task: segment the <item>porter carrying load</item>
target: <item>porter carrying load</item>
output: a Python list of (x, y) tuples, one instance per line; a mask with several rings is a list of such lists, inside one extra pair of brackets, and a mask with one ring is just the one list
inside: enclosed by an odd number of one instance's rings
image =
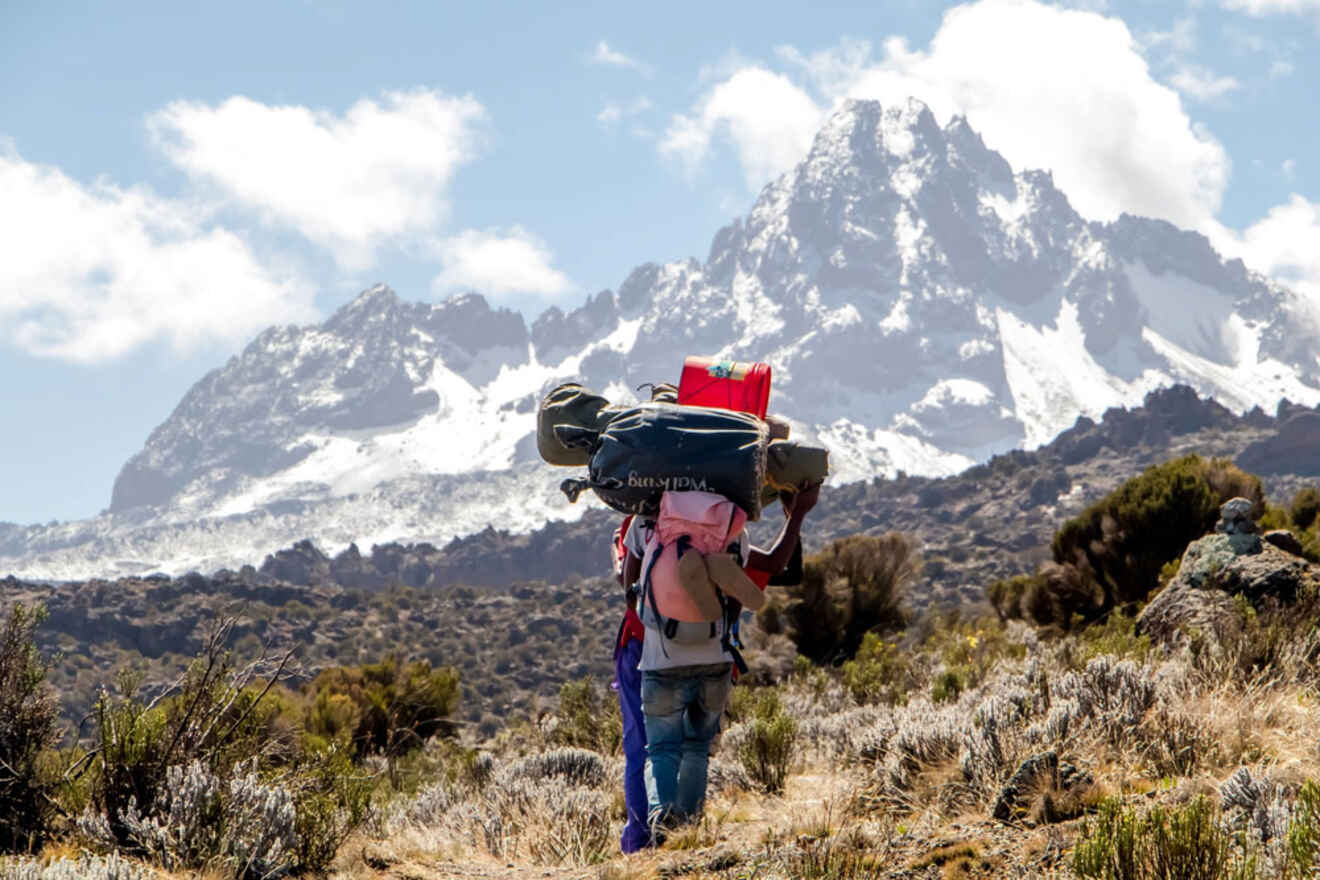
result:
[(690, 357), (685, 361), (679, 386), (652, 386), (652, 403), (631, 407), (614, 406), (605, 398), (574, 382), (552, 389), (538, 410), (537, 445), (543, 460), (556, 465), (589, 467), (587, 479), (566, 480), (562, 487), (572, 501), (588, 487), (615, 510), (652, 519), (658, 513), (660, 495), (665, 491), (709, 491), (731, 498), (752, 519), (758, 519), (762, 507), (805, 484), (819, 483), (828, 476), (828, 453), (824, 448), (788, 440), (788, 422), (766, 415), (772, 374), (768, 364)]

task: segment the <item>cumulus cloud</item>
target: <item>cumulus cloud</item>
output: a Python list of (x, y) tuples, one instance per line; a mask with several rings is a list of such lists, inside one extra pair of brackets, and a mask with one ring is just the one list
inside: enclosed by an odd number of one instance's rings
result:
[(589, 57), (592, 63), (635, 70), (644, 74), (650, 71), (649, 65), (614, 49), (609, 46), (606, 41), (600, 40)]
[(1109, 220), (1124, 211), (1163, 218), (1191, 227), (1217, 212), (1231, 166), (1222, 145), (1188, 118), (1177, 93), (1154, 79), (1131, 33), (1119, 19), (1020, 0), (984, 0), (950, 10), (926, 51), (912, 51), (892, 41), (882, 62), (862, 72), (848, 93), (896, 102), (910, 94), (922, 97), (943, 120), (959, 112), (1018, 168), (1047, 168), (1081, 214)]
[(344, 268), (363, 269), (373, 264), (379, 247), (432, 238), (449, 215), (448, 186), (456, 169), (476, 156), (486, 114), (477, 100), (421, 90), (387, 93), (380, 102), (362, 99), (341, 116), (300, 106), (271, 106), (237, 95), (216, 106), (186, 101), (175, 102), (149, 117), (149, 128), (166, 157), (192, 177), (214, 187), (237, 206), (255, 211), (264, 222), (291, 229), (331, 252)]
[(442, 262), (443, 269), (433, 281), (433, 290), (438, 294), (471, 289), (497, 298), (511, 294), (526, 294), (552, 299), (575, 291), (575, 287), (567, 276), (552, 266), (553, 257), (545, 243), (521, 227), (516, 226), (506, 231), (492, 230), (469, 230), (436, 242), (433, 247), (434, 254)]
[(1249, 227), (1235, 243), (1225, 243), (1226, 249), (1242, 257), (1247, 264), (1273, 278), (1309, 295), (1320, 313), (1320, 205), (1294, 193), (1286, 203), (1276, 206), (1261, 220)]
[(759, 66), (747, 66), (711, 87), (689, 114), (676, 117), (660, 149), (694, 163), (708, 156), (715, 133), (726, 130), (754, 189), (801, 157), (824, 109), (849, 96), (899, 104), (914, 96), (928, 104), (942, 122), (961, 113), (1017, 168), (1046, 168), (1081, 213), (1095, 219), (1112, 219), (1123, 211), (1166, 219), (1195, 229), (1217, 212), (1231, 168), (1221, 143), (1190, 119), (1176, 91), (1154, 79), (1137, 42), (1122, 21), (1090, 12), (1045, 5), (1031, 0), (982, 0), (949, 10), (928, 47), (914, 49), (898, 37), (887, 40), (878, 59), (864, 41), (847, 41), (834, 50), (808, 55), (786, 48), (778, 54), (804, 74), (814, 93), (785, 76)]
[(149, 342), (162, 341), (181, 351), (212, 342), (238, 343), (270, 323), (313, 320), (311, 289), (293, 278), (275, 276), (232, 232), (207, 224), (206, 218), (184, 204), (160, 198), (143, 188), (122, 189), (104, 181), (86, 187), (55, 169), (24, 161), (12, 148), (0, 149), (0, 239), (6, 243), (6, 258), (0, 261), (0, 336), (27, 353), (79, 362), (95, 362), (113, 358)]
[(705, 95), (691, 114), (675, 114), (658, 147), (663, 155), (679, 160), (689, 170), (706, 160), (716, 136), (727, 136), (736, 149), (749, 187), (757, 189), (802, 159), (823, 117), (823, 109), (801, 88), (784, 75), (759, 66), (742, 68), (717, 84)]

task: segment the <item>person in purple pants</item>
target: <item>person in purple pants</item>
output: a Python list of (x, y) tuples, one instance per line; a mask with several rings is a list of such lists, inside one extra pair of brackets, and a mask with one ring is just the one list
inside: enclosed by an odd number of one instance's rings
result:
[(642, 651), (643, 625), (635, 610), (635, 592), (629, 589), (629, 608), (620, 627), (614, 650), (615, 682), (622, 719), (623, 750), (625, 759), (624, 790), (627, 819), (620, 842), (623, 853), (633, 853), (650, 845), (650, 832), (647, 820), (648, 804), (644, 775), (646, 756), (646, 735), (641, 703), (641, 672), (638, 668)]

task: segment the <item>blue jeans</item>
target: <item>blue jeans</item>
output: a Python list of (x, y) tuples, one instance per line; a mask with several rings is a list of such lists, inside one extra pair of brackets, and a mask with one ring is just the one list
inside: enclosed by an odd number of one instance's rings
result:
[(647, 740), (646, 787), (648, 799), (648, 820), (653, 823), (695, 819), (700, 815), (705, 797), (709, 748), (716, 733), (731, 689), (731, 664), (722, 663), (644, 671), (642, 683), (642, 702)]
[(631, 853), (650, 845), (650, 834), (647, 819), (648, 804), (644, 776), (646, 756), (646, 738), (641, 702), (641, 673), (638, 669), (642, 647), (642, 641), (634, 639), (617, 650), (615, 656), (616, 684), (622, 719), (624, 757), (625, 761), (624, 790), (627, 819), (620, 841), (622, 852)]

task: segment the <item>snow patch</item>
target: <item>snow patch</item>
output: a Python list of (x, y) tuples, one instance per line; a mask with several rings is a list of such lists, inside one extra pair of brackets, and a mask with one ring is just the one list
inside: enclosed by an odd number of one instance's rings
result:
[(1085, 334), (1080, 324), (1076, 304), (1064, 299), (1054, 325), (1038, 327), (1026, 322), (1004, 309), (997, 309), (997, 319), (1002, 346), (1005, 375), (1013, 398), (1015, 415), (1024, 424), (1026, 448), (1039, 447), (1073, 424), (1078, 415), (1098, 416), (1111, 406), (1138, 406), (1148, 391), (1170, 383), (1169, 376), (1149, 369), (1130, 383), (1111, 375), (1092, 357), (1085, 344)]
[(1123, 269), (1146, 315), (1145, 325), (1161, 337), (1173, 343), (1183, 350), (1218, 363), (1241, 364), (1248, 355), (1253, 359), (1258, 346), (1253, 334), (1239, 321), (1236, 325), (1231, 320), (1235, 315), (1233, 298), (1210, 287), (1172, 272), (1154, 273), (1142, 262), (1123, 262)]
[(1310, 407), (1320, 405), (1320, 391), (1302, 383), (1292, 368), (1272, 358), (1256, 361), (1254, 351), (1250, 361), (1228, 366), (1187, 351), (1150, 328), (1145, 328), (1141, 337), (1167, 362), (1175, 380), (1190, 384), (1201, 393), (1214, 396), (1224, 406), (1242, 413), (1256, 406), (1271, 412), (1283, 398)]
[(961, 472), (975, 463), (971, 458), (955, 453), (945, 452), (917, 437), (886, 429), (870, 429), (849, 419), (840, 419), (816, 432), (819, 441), (830, 450), (831, 473), (828, 483), (833, 486), (879, 476), (894, 477), (899, 471), (930, 476), (946, 476)]

